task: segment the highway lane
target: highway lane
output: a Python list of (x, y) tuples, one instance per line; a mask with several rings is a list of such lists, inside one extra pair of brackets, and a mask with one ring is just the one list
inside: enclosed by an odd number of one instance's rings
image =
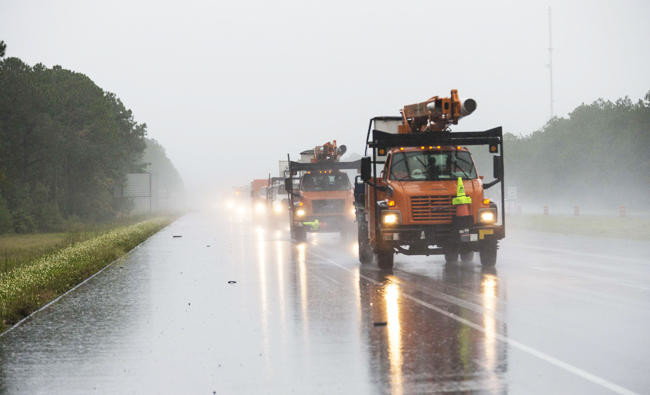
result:
[(519, 231), (510, 231), (501, 249), (497, 269), (483, 270), (478, 263), (445, 266), (442, 257), (396, 257), (394, 271), (384, 272), (371, 265), (358, 265), (355, 242), (335, 234), (310, 235), (306, 243), (292, 243), (281, 221), (253, 223), (235, 213), (207, 212), (187, 215), (148, 240), (127, 256), (0, 338), (0, 392), (222, 393), (407, 393), (476, 391), (490, 393), (618, 393), (650, 391), (650, 339), (650, 247), (648, 243)]

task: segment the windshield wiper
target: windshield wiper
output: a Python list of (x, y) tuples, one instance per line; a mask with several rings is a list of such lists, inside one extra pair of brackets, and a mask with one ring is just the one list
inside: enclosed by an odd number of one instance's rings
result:
[(460, 166), (458, 166), (459, 162), (463, 162), (471, 166), (471, 163), (455, 156), (453, 157), (452, 163), (453, 167), (458, 169), (463, 173), (464, 177), (464, 178), (471, 179), (470, 175)]

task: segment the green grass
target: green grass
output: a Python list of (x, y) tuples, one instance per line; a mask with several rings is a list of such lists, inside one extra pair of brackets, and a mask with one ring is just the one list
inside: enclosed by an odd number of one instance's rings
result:
[(14, 268), (31, 261), (35, 258), (51, 252), (64, 246), (66, 235), (65, 233), (46, 233), (42, 234), (0, 235), (0, 273), (8, 271)]
[(509, 216), (506, 223), (508, 227), (534, 230), (548, 232), (568, 234), (577, 234), (600, 237), (642, 240), (650, 240), (650, 217), (628, 217), (586, 216), (555, 216), (533, 215)]
[[(127, 252), (171, 222), (171, 218), (157, 218), (104, 231), (96, 230), (84, 233), (85, 240), (75, 242), (56, 234), (44, 235), (31, 235), (35, 238), (17, 236), (11, 241), (16, 241), (30, 253), (34, 253), (42, 248), (57, 249), (24, 263), (0, 274), (0, 331), (4, 330), (37, 309), (44, 304), (65, 292)], [(38, 245), (36, 236), (43, 236), (39, 239), (50, 246)], [(7, 236), (7, 243), (14, 236)], [(67, 243), (68, 245), (62, 248), (56, 248)]]
[(117, 227), (129, 225), (143, 221), (146, 217), (138, 216), (126, 217), (102, 224), (72, 224), (67, 232), (53, 233), (9, 234), (0, 235), (0, 273), (7, 272), (24, 265), (28, 264), (37, 258), (55, 251), (72, 245), (78, 242), (87, 240)]

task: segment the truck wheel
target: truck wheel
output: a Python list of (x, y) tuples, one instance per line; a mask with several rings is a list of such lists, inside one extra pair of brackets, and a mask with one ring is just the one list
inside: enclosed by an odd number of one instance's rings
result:
[(377, 259), (377, 265), (381, 269), (392, 269), (393, 267), (393, 257), (394, 259), (393, 251), (380, 251), (375, 254), (375, 258)]
[(462, 262), (467, 263), (472, 262), (472, 261), (474, 257), (474, 251), (470, 250), (462, 250), (460, 254), (460, 258)]
[(360, 220), (357, 227), (358, 245), (358, 251), (359, 259), (360, 263), (365, 264), (371, 263), (373, 256), (369, 241), (368, 234), (367, 221)]
[(459, 251), (457, 247), (451, 246), (449, 246), (444, 249), (444, 254), (446, 263), (449, 264), (457, 263), (458, 261), (459, 255)]
[(304, 228), (300, 227), (294, 227), (293, 232), (293, 236), (294, 240), (299, 241), (297, 242), (302, 242), (306, 240), (306, 232)]
[(392, 250), (380, 250), (375, 254), (377, 262), (379, 268), (384, 269), (392, 269), (394, 262), (394, 254)]
[(364, 264), (368, 264), (372, 262), (372, 258), (373, 258), (371, 250), (368, 244), (365, 244), (359, 243), (359, 259), (360, 263)]
[(498, 245), (496, 240), (488, 240), (483, 242), (480, 248), (479, 252), (481, 264), (484, 267), (492, 267), (496, 265), (496, 262)]

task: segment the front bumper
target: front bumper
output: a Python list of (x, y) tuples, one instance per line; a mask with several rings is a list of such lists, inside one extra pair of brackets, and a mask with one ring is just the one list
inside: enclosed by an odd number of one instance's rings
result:
[[(309, 232), (317, 232), (340, 231), (347, 228), (351, 228), (354, 224), (354, 218), (348, 215), (340, 214), (342, 215), (331, 215), (309, 216), (294, 220), (294, 227), (302, 227)], [(313, 223), (318, 219), (318, 227), (304, 223)]]
[(458, 228), (450, 224), (439, 224), (437, 225), (408, 225), (382, 226), (380, 229), (380, 241), (384, 244), (395, 245), (441, 245), (453, 243), (473, 243), (482, 241), (488, 239), (495, 239), (497, 240), (505, 238), (505, 228), (501, 225), (472, 225), (462, 228)]

